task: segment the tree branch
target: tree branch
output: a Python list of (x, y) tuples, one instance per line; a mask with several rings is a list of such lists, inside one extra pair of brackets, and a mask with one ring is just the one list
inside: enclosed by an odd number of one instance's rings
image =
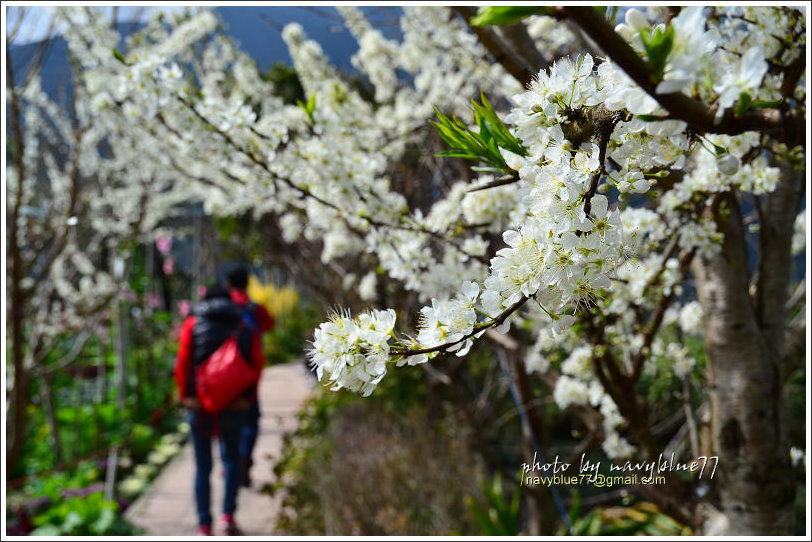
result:
[(470, 193), (496, 187), (503, 186), (517, 182), (520, 180), (518, 172), (514, 171), (511, 174), (505, 175), (487, 183), (476, 185), (466, 190), (467, 193)]
[(530, 297), (524, 296), (519, 300), (489, 322), (474, 327), (472, 331), (456, 341), (445, 343), (432, 347), (417, 349), (391, 350), (390, 356), (410, 357), (411, 356), (445, 351), (449, 348), (465, 341), (489, 328), (500, 325), (512, 314), (528, 301)]
[(805, 135), (805, 116), (802, 107), (785, 112), (779, 109), (752, 109), (740, 116), (735, 116), (733, 108), (728, 108), (720, 118), (716, 119), (717, 107), (711, 107), (680, 92), (664, 94), (657, 94), (656, 89), (658, 83), (647, 64), (621, 36), (617, 34), (600, 13), (590, 7), (567, 6), (556, 8), (560, 13), (576, 22), (588, 36), (644, 90), (675, 118), (685, 122), (699, 133), (710, 133), (734, 135), (753, 130), (763, 131), (775, 139), (786, 143), (791, 146), (803, 143)]
[(492, 27), (471, 26), (470, 20), (476, 13), (475, 8), (467, 6), (454, 6), (453, 10), (463, 17), (471, 30), (479, 39), (482, 44), (499, 64), (512, 76), (523, 85), (529, 84), (538, 71), (528, 67), (526, 62), (512, 49)]
[(64, 355), (56, 362), (50, 365), (44, 366), (40, 366), (32, 372), (32, 377), (36, 378), (55, 373), (64, 369), (73, 363), (79, 355), (87, 341), (91, 337), (91, 332), (82, 332), (75, 340), (69, 352)]

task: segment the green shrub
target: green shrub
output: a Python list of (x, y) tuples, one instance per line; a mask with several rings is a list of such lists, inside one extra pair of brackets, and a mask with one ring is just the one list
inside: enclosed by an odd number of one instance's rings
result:
[(77, 536), (100, 535), (131, 535), (140, 534), (136, 528), (124, 520), (118, 513), (119, 508), (117, 503), (105, 500), (101, 493), (94, 493), (84, 497), (73, 497), (64, 500), (41, 515), (34, 518), (34, 524), (37, 528), (29, 534), (33, 536), (53, 536), (68, 535)]

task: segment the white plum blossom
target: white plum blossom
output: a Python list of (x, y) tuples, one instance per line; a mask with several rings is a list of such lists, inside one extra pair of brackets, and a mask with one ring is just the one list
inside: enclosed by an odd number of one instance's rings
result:
[(695, 361), (684, 346), (678, 343), (671, 343), (666, 347), (665, 356), (671, 361), (674, 374), (679, 378), (683, 378), (688, 375), (688, 374), (695, 365)]
[(555, 401), (559, 408), (563, 409), (573, 404), (578, 405), (588, 404), (590, 399), (589, 392), (589, 388), (583, 381), (567, 376), (561, 376), (556, 383), (553, 395)]
[(477, 319), (474, 306), (478, 298), (480, 289), (478, 284), (473, 282), (465, 282), (462, 286), (461, 294), (453, 299), (440, 301), (433, 299), (431, 306), (422, 307), (420, 314), (420, 331), (417, 337), (418, 344), (423, 348), (431, 348), (446, 343), (453, 344), (447, 351), (456, 351), (458, 356), (465, 355), (474, 342), (466, 336), (472, 335)]
[(697, 334), (702, 334), (703, 330), (703, 313), (701, 305), (698, 301), (691, 301), (683, 306), (679, 313), (679, 324), (681, 329), (688, 333)]
[(739, 171), (741, 164), (739, 158), (734, 155), (729, 153), (725, 153), (717, 159), (717, 166), (720, 172), (726, 175), (733, 175)]
[(716, 41), (713, 31), (706, 31), (706, 20), (703, 6), (691, 6), (682, 9), (678, 16), (671, 20), (670, 24), (675, 30), (674, 42), (666, 63), (663, 80), (656, 89), (657, 93), (665, 94), (680, 91), (693, 84), (697, 79), (701, 71), (709, 61), (711, 52), (716, 48)]
[(619, 436), (617, 432), (612, 431), (607, 434), (606, 437), (602, 443), (602, 447), (604, 451), (610, 459), (621, 459), (629, 457), (633, 455), (635, 448), (628, 443), (625, 439)]
[(806, 461), (805, 450), (793, 446), (790, 449), (791, 462), (793, 466), (798, 467), (798, 466), (805, 467)]
[(649, 179), (645, 178), (642, 172), (636, 171), (631, 171), (624, 176), (618, 184), (618, 190), (623, 193), (623, 192), (646, 193), (651, 187), (652, 183)]
[(364, 276), (359, 283), (358, 288), (359, 296), (366, 301), (374, 300), (377, 294), (376, 290), (377, 286), (377, 277), (375, 272), (371, 271)]
[(768, 65), (763, 52), (759, 47), (751, 47), (741, 57), (737, 70), (729, 70), (714, 87), (714, 91), (719, 95), (717, 104), (720, 112), (734, 104), (742, 93), (754, 93), (759, 87), (768, 69)]
[(390, 309), (386, 311), (373, 310), (369, 313), (362, 313), (353, 319), (346, 313), (337, 313), (315, 331), (313, 344), (309, 357), (314, 366), (319, 380), (325, 378), (331, 383), (334, 390), (344, 387), (367, 396), (372, 392), (386, 373), (386, 365), (390, 348), (389, 342), (396, 319), (395, 312)]

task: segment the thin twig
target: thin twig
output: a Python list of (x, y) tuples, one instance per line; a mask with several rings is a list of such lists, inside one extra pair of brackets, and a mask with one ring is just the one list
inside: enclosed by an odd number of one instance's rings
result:
[(392, 350), (389, 354), (394, 357), (406, 357), (444, 351), (453, 346), (459, 344), (489, 328), (500, 325), (512, 314), (527, 302), (531, 298), (527, 296), (523, 296), (522, 298), (492, 320), (481, 325), (475, 326), (473, 330), (459, 339), (449, 343), (445, 343), (431, 347), (416, 349)]
[(505, 175), (487, 183), (476, 185), (466, 190), (467, 193), (470, 193), (492, 188), (496, 187), (503, 186), (517, 182), (520, 180), (519, 174), (514, 171), (509, 174)]

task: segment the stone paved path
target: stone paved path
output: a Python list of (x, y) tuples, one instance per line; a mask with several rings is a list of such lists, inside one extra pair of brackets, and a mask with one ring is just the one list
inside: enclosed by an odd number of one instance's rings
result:
[[(273, 536), (275, 520), (280, 506), (281, 496), (272, 497), (259, 491), (262, 486), (273, 481), (272, 460), (280, 455), (283, 434), (295, 428), (296, 422), (295, 416), (312, 388), (314, 380), (307, 372), (302, 361), (272, 366), (264, 370), (259, 390), (261, 411), (260, 430), (254, 454), (255, 464), (251, 471), (252, 487), (239, 489), (236, 521), (246, 536)], [(145, 530), (148, 536), (187, 536), (195, 534), (197, 526), (193, 490), (194, 457), (191, 444), (187, 443), (183, 449), (165, 468), (152, 485), (126, 512), (127, 519)], [(221, 535), (216, 524), (222, 504), (223, 481), (219, 450), (216, 446), (213, 451), (214, 465), (212, 476), (212, 513), (215, 520), (215, 535)]]

